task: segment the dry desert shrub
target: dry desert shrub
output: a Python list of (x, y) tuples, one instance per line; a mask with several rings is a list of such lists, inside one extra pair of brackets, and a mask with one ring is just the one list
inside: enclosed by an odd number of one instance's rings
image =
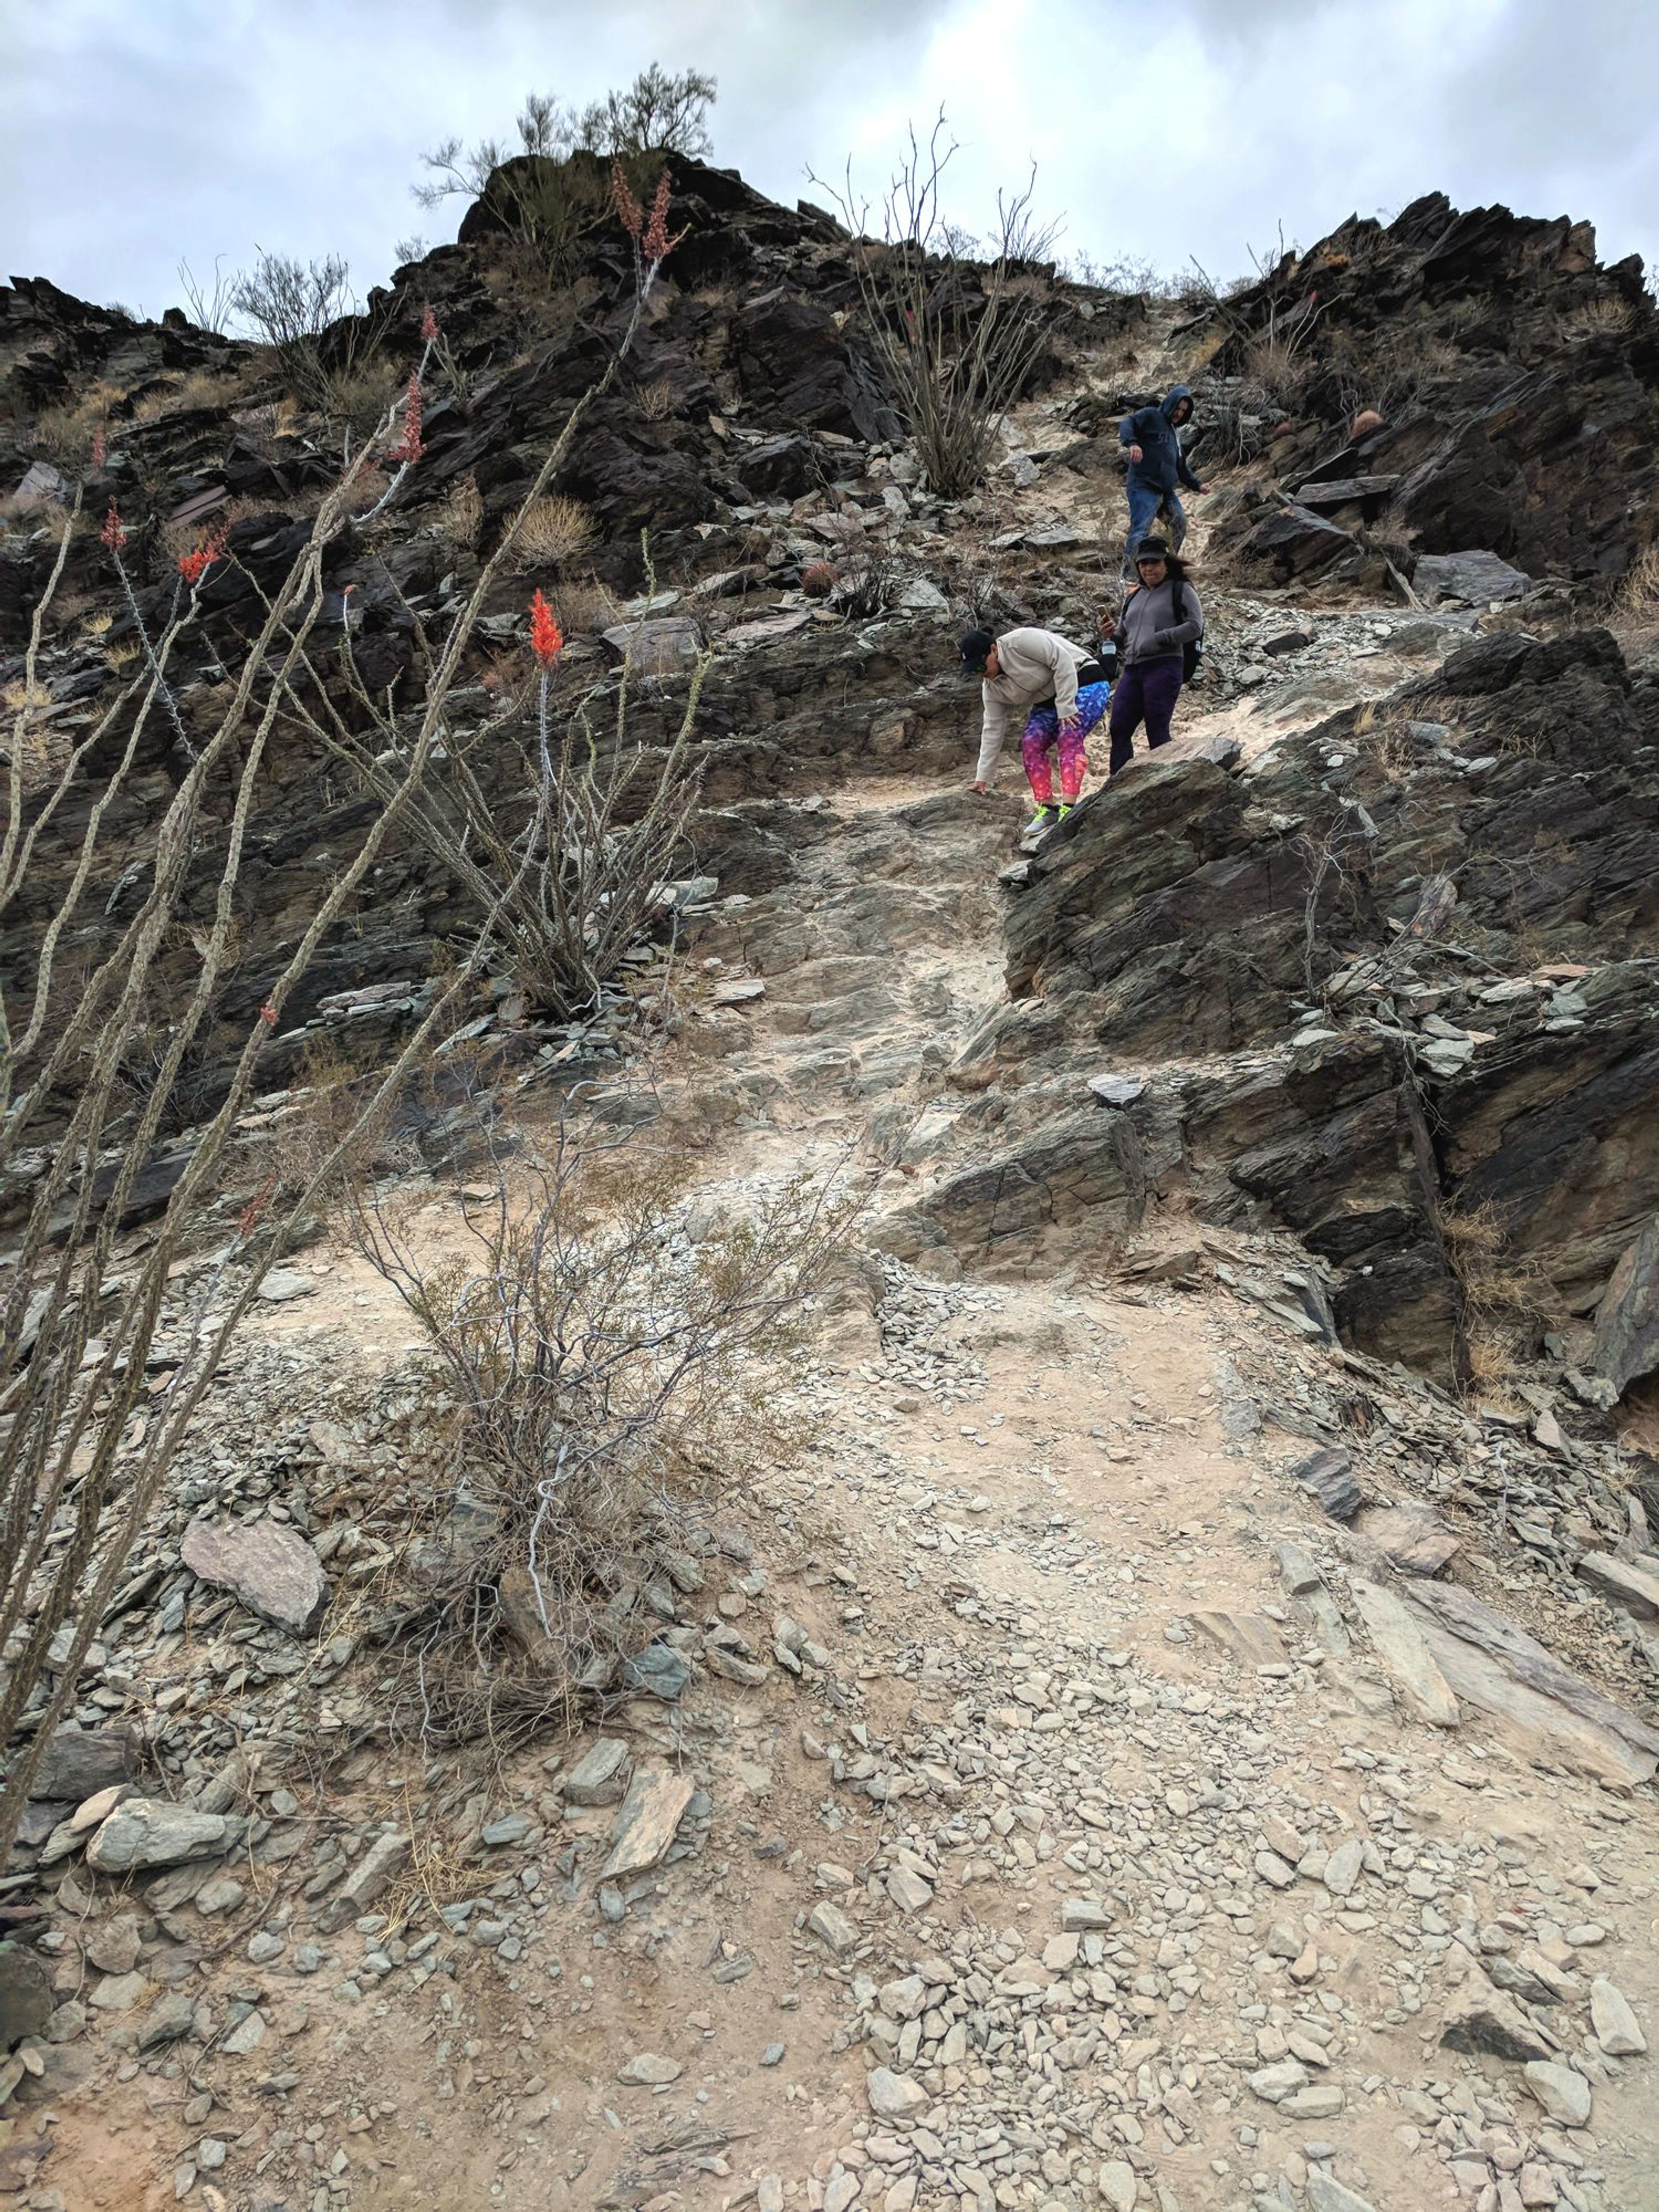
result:
[(1659, 620), (1659, 540), (1647, 545), (1637, 557), (1619, 586), (1615, 604), (1618, 613), (1627, 622), (1646, 624)]
[(559, 567), (580, 556), (593, 541), (598, 529), (592, 511), (578, 500), (562, 494), (551, 494), (534, 501), (521, 514), (515, 527), (505, 541), (511, 565), (520, 574)]
[(476, 544), (483, 525), (484, 507), (476, 477), (469, 472), (457, 480), (434, 517), (436, 527), (454, 544), (469, 547)]
[(398, 1690), (393, 1722), (435, 1741), (487, 1735), (499, 1746), (557, 1722), (616, 1687), (626, 1661), (657, 1639), (647, 1586), (664, 1578), (663, 1554), (685, 1550), (689, 1521), (786, 1442), (770, 1410), (853, 1219), (854, 1200), (839, 1177), (788, 1180), (688, 1234), (686, 1194), (696, 1161), (657, 1123), (630, 1120), (649, 1097), (578, 1085), (547, 1129), (508, 1125), (488, 1095), (477, 1095), (449, 1179), (464, 1191), (450, 1234), (434, 1233), (429, 1188), (405, 1198), (366, 1180), (353, 1193), (350, 1216), (360, 1251), (399, 1292), (432, 1346), (454, 1408), (452, 1476), (389, 1594), (397, 1639), (410, 1662)]
[(1547, 1273), (1539, 1261), (1518, 1252), (1498, 1206), (1488, 1201), (1465, 1212), (1447, 1209), (1441, 1216), (1440, 1229), (1447, 1261), (1458, 1286), (1462, 1313), (1462, 1334), (1469, 1385), (1478, 1395), (1502, 1394), (1535, 1352), (1540, 1332), (1551, 1318), (1555, 1302)]
[(1630, 332), (1636, 324), (1636, 311), (1628, 301), (1614, 296), (1603, 296), (1590, 301), (1568, 313), (1563, 319), (1564, 334), (1571, 337), (1621, 337)]
[(635, 406), (643, 419), (654, 422), (665, 420), (674, 412), (676, 395), (674, 385), (668, 379), (658, 379), (640, 387), (635, 395)]
[(125, 403), (125, 394), (119, 386), (98, 379), (74, 398), (41, 410), (27, 442), (27, 451), (76, 474), (85, 467), (97, 434), (115, 408)]

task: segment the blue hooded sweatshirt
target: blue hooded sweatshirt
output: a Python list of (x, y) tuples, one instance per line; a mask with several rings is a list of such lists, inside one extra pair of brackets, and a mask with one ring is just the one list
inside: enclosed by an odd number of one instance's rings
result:
[(1160, 404), (1142, 409), (1125, 417), (1120, 426), (1120, 442), (1125, 448), (1139, 444), (1143, 453), (1140, 461), (1129, 463), (1128, 483), (1166, 493), (1173, 490), (1178, 483), (1193, 490), (1200, 489), (1200, 481), (1188, 465), (1171, 418), (1179, 403), (1191, 400), (1190, 388), (1181, 383), (1172, 386)]

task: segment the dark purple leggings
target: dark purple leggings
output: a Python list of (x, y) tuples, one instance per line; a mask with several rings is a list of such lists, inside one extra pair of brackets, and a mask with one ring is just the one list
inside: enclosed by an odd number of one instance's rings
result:
[(1170, 741), (1171, 717), (1182, 684), (1183, 665), (1181, 657), (1170, 656), (1125, 666), (1112, 693), (1109, 717), (1110, 751), (1109, 774), (1115, 774), (1132, 758), (1133, 734), (1145, 720), (1149, 746), (1158, 748)]

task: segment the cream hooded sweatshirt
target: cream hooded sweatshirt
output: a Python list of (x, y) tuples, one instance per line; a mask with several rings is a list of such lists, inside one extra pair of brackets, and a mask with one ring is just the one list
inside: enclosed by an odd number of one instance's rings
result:
[(1068, 720), (1075, 710), (1078, 669), (1091, 659), (1091, 653), (1048, 629), (1019, 627), (996, 638), (999, 674), (982, 682), (983, 723), (975, 781), (989, 782), (999, 763), (1012, 719), (1017, 711), (1022, 720), (1036, 705), (1052, 701), (1060, 721)]

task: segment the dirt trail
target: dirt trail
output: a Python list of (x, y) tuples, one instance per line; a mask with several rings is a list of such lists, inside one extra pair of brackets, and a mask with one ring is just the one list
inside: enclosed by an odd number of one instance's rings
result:
[[(418, 1820), (417, 1879), (354, 1924), (319, 1936), (272, 1876), (223, 1922), (211, 2003), (258, 2002), (269, 2030), (259, 2057), (104, 2064), (76, 2045), (98, 2111), (65, 2088), (48, 2202), (136, 2212), (182, 2197), (214, 2212), (635, 2206), (833, 2212), (1085, 2212), (1085, 2207), (1411, 2212), (1425, 2204), (1656, 2212), (1651, 2059), (1589, 2041), (1591, 1983), (1605, 1977), (1650, 2031), (1659, 2016), (1659, 1866), (1650, 1802), (1539, 1765), (1474, 1722), (1450, 1733), (1408, 1717), (1342, 1607), (1344, 1540), (1286, 1471), (1307, 1443), (1262, 1416), (1263, 1376), (1287, 1403), (1332, 1359), (1187, 1268), (1180, 1221), (1152, 1231), (1138, 1281), (1084, 1249), (1012, 1282), (939, 1281), (890, 1265), (878, 1315), (850, 1317), (798, 1382), (822, 1440), (798, 1462), (757, 1468), (684, 1610), (724, 1656), (671, 1705), (640, 1698), (605, 1725), (635, 1770), (682, 1777), (694, 1791), (668, 1861), (629, 1879), (605, 1875), (617, 1803), (574, 1804), (563, 1784), (598, 1736), (514, 1757), (460, 1834)], [(1002, 996), (994, 873), (1015, 852), (1012, 802), (889, 781), (839, 793), (803, 884), (729, 912), (695, 949), (710, 985), (756, 977), (765, 994), (708, 1011), (706, 1048), (678, 1069), (683, 1103), (721, 1129), (701, 1194), (713, 1202), (868, 1137), (900, 1156), (880, 1198), (896, 1205), (985, 1139), (959, 1128), (940, 1073)], [(337, 1252), (310, 1297), (260, 1321), (250, 1344), (395, 1363), (412, 1331), (384, 1285)], [(440, 1774), (362, 1753), (334, 1779), (357, 1820), (398, 1820)], [(1445, 2047), (1442, 2025), (1463, 2006), (1486, 2042), (1518, 2036), (1546, 2069)]]
[[(825, 1663), (743, 1688), (711, 1678), (676, 1708), (627, 1716), (634, 1759), (666, 1756), (709, 1795), (711, 1826), (696, 1854), (611, 1904), (579, 1856), (519, 1965), (474, 1950), (432, 2007), (322, 2030), (345, 2066), (396, 2106), (350, 2148), (354, 2201), (400, 2207), (453, 2203), (925, 2208), (1277, 2205), (1403, 2212), (1455, 2191), (1469, 2205), (1659, 2206), (1643, 2153), (1653, 2104), (1648, 2061), (1597, 2057), (1591, 2127), (1561, 2126), (1526, 2093), (1517, 2063), (1440, 2048), (1441, 2019), (1493, 1969), (1547, 1975), (1558, 2033), (1582, 2055), (1590, 1980), (1607, 1975), (1646, 2022), (1659, 2016), (1651, 1806), (1534, 1766), (1475, 1726), (1449, 1735), (1401, 1716), (1357, 1641), (1340, 1656), (1287, 1591), (1274, 1547), (1289, 1539), (1337, 1572), (1337, 1535), (1284, 1471), (1304, 1442), (1238, 1419), (1241, 1368), (1278, 1375), (1286, 1396), (1327, 1360), (1220, 1293), (1098, 1278), (1085, 1260), (1065, 1276), (978, 1288), (891, 1273), (880, 1323), (801, 1380), (827, 1435), (808, 1462), (757, 1475), (749, 1558), (722, 1561), (696, 1604), (765, 1662), (778, 1614), (804, 1628)], [(828, 1156), (857, 1121), (915, 1115), (918, 1060), (947, 1055), (1000, 996), (985, 887), (1010, 840), (1006, 816), (956, 794), (885, 787), (844, 793), (805, 896), (791, 890), (802, 957), (780, 969), (760, 957), (770, 921), (751, 912), (740, 934), (769, 990), (746, 1010), (742, 1082), (781, 1086), (726, 1150), (730, 1187)], [(506, 1850), (466, 1879), (510, 1923), (521, 1853)], [(613, 1812), (566, 1813), (532, 1859), (608, 1835)], [(643, 2050), (683, 2070), (659, 2088), (621, 2086), (617, 2073)], [(546, 1777), (524, 1761), (526, 1797), (545, 1805)]]

